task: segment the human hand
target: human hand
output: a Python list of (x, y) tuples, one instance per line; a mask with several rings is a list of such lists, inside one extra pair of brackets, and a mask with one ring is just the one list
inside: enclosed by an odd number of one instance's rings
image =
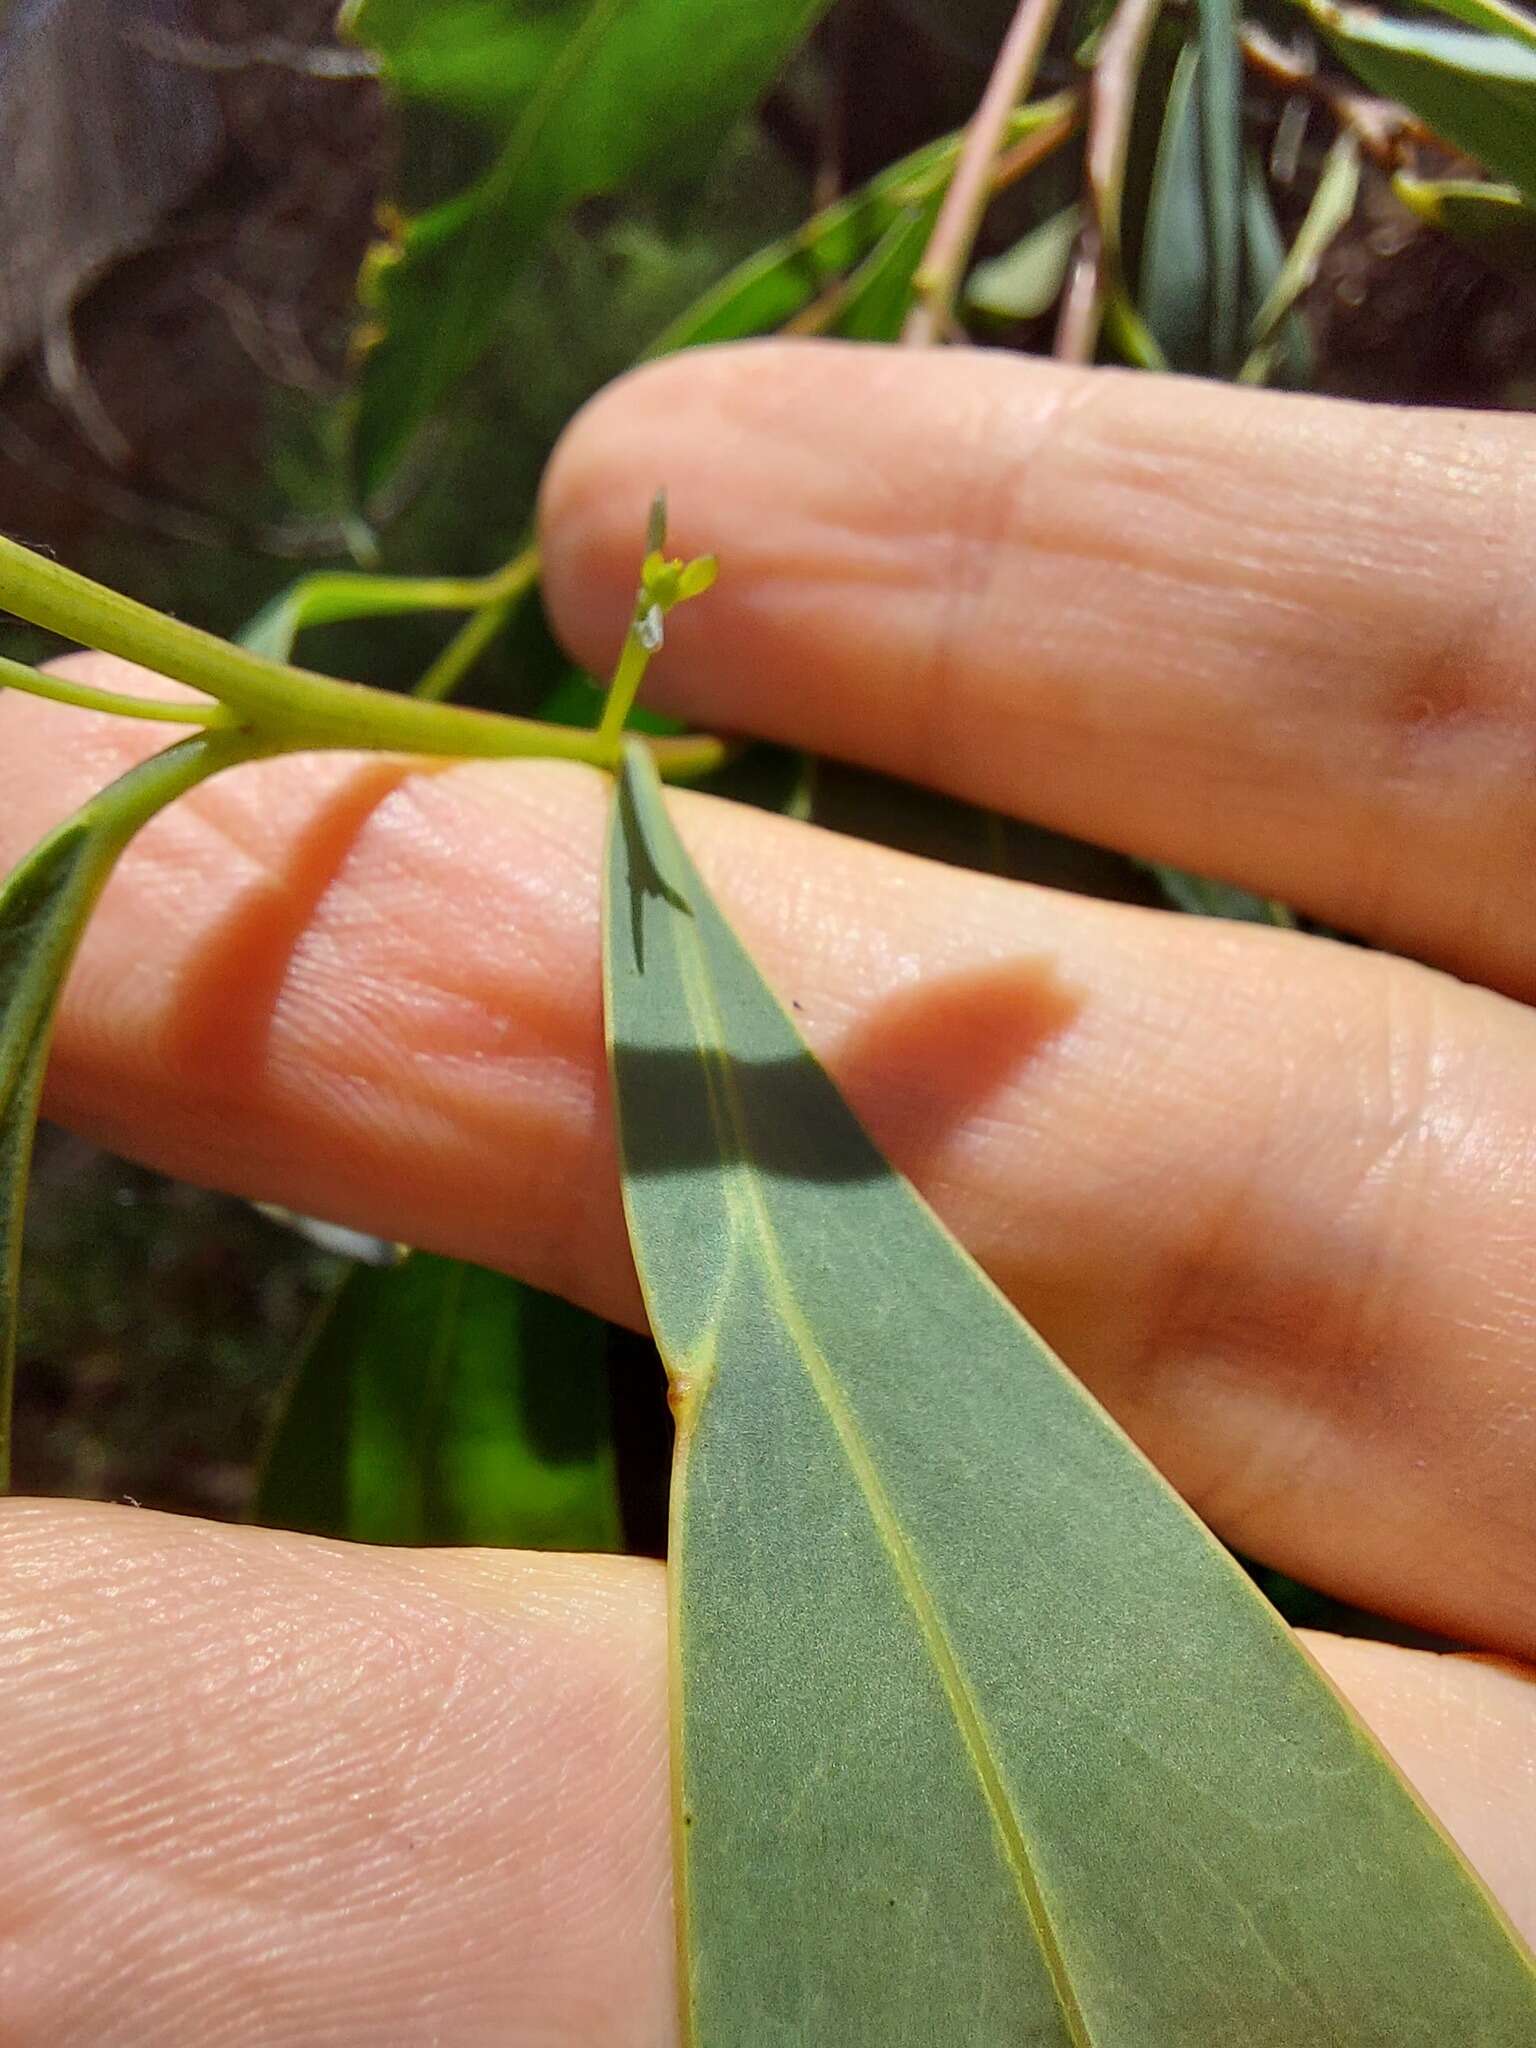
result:
[[(1536, 1656), (1536, 1037), (1531, 858), (1536, 839), (1528, 421), (1352, 408), (978, 356), (798, 346), (724, 351), (654, 368), (597, 401), (557, 456), (544, 500), (550, 603), (580, 656), (604, 668), (632, 600), (634, 537), (655, 483), (668, 482), (676, 540), (723, 557), (718, 593), (675, 619), (655, 694), (701, 720), (837, 752), (1145, 854), (1228, 875), (1468, 978), (1295, 936), (1092, 903), (915, 861), (693, 796), (676, 813), (704, 873), (878, 1140), (1224, 1537), (1323, 1588), (1505, 1655), (1457, 1658), (1321, 1639), (1314, 1646), (1529, 1933), (1536, 1932), (1536, 1683), (1511, 1659)], [(0, 1519), (9, 1805), (0, 1853), (0, 1997), (19, 2043), (643, 2043), (673, 2040), (660, 1572), (640, 1562), (367, 1551), (114, 1509), (15, 1502)], [(604, 791), (598, 777), (549, 763), (410, 766), (319, 757), (240, 770), (151, 826), (108, 888), (62, 1013), (49, 1107), (105, 1142), (176, 1172), (512, 1269), (613, 1315), (639, 1314), (617, 1197), (602, 1058), (597, 919)], [(14, 695), (0, 700), (0, 858), (8, 859), (154, 739)]]

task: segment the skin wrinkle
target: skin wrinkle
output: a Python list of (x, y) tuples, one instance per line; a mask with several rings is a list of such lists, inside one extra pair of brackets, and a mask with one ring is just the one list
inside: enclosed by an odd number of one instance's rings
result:
[(944, 759), (953, 751), (969, 752), (993, 721), (985, 695), (976, 703), (974, 670), (967, 653), (997, 608), (998, 586), (1009, 557), (1017, 553), (1020, 510), (1049, 495), (1049, 479), (1080, 414), (1099, 404), (1099, 386), (1064, 386), (1045, 394), (1025, 420), (1018, 405), (992, 392), (977, 398), (954, 440), (968, 452), (959, 466), (946, 461), (947, 487), (939, 486), (945, 516), (937, 523), (929, 548), (934, 621), (927, 634), (928, 651), (912, 714), (919, 758)]
[[(637, 1688), (635, 1665), (620, 1646), (635, 1635), (618, 1581), (649, 1593), (643, 1608), (655, 1631), (661, 1615), (653, 1568), (553, 1561), (533, 1567), (565, 1599), (529, 1603), (544, 1616), (503, 1681), (496, 1641), (509, 1617), (507, 1575), (520, 1561), (500, 1559), (501, 1600), (472, 1620), (479, 1597), (468, 1582), (469, 1611), (459, 1618), (455, 1557), (438, 1552), (424, 1574), (414, 1558), (240, 1532), (215, 1532), (146, 1515), (6, 1504), (0, 1562), (26, 1546), (28, 1522), (53, 1559), (43, 1578), (87, 1587), (104, 1535), (132, 1541), (158, 1524), (177, 1531), (170, 1549), (148, 1548), (141, 1572), (148, 1610), (101, 1610), (103, 1629), (150, 1646), (184, 1628), (218, 1631), (233, 1585), (205, 1597), (199, 1555), (239, 1546), (267, 1555), (249, 1628), (261, 1637), (275, 1620), (268, 1661), (281, 1682), (251, 1694), (247, 1658), (220, 1650), (212, 1689), (192, 1717), (219, 1736), (212, 1746), (181, 1750), (179, 1763), (133, 1745), (130, 1729), (92, 1709), (113, 1656), (104, 1636), (82, 1642), (79, 1686), (40, 1683), (31, 1693), (45, 1711), (59, 1704), (91, 1734), (86, 1748), (124, 1744), (137, 1785), (100, 1755), (83, 1771), (75, 1748), (38, 1730), (37, 1754), (47, 1783), (62, 1759), (84, 1802), (79, 1842), (90, 1853), (90, 1826), (111, 1815), (100, 1786), (120, 1784), (115, 1850), (98, 1840), (92, 2008), (104, 2002), (148, 2025), (134, 1982), (153, 1970), (159, 2007), (179, 2014), (155, 2039), (202, 2044), (209, 2037), (187, 2018), (192, 1975), (177, 1967), (177, 1948), (203, 1978), (248, 1968), (255, 1981), (240, 2042), (313, 2041), (316, 1990), (334, 1980), (352, 2041), (403, 2040), (395, 2008), (414, 1968), (424, 1983), (420, 2011), (450, 2019), (452, 2040), (504, 2040), (505, 2013), (533, 2006), (535, 2039), (583, 2041), (582, 2015), (605, 2041), (654, 2040), (640, 2017), (628, 2033), (603, 1976), (577, 1961), (613, 1949), (616, 1905), (637, 1858), (654, 1909), (657, 1863), (665, 1870), (665, 1789), (661, 1770), (660, 1658), (647, 1655), (652, 1680)], [(527, 1843), (541, 1839), (545, 1815), (572, 1815), (581, 1807), (589, 1846), (527, 1888)], [(396, 1986), (362, 2002), (344, 1959), (349, 1950), (360, 1960), (384, 1930), (398, 1925), (408, 1946)], [(242, 1787), (232, 1808), (221, 1789), (200, 1831), (183, 1795), (162, 1845), (149, 1803), (189, 1771), (210, 1788)], [(361, 1638), (304, 1626), (304, 1605), (334, 1611), (338, 1566), (343, 1584), (363, 1582)], [(197, 1659), (154, 1665), (168, 1701), (198, 1676)], [(568, 1626), (572, 1592), (591, 1585), (609, 1620)], [(533, 1743), (484, 1714), (486, 1699), (516, 1702)], [(218, 1881), (250, 1872), (252, 1856), (273, 1873), (271, 1897)], [(652, 1972), (663, 1994), (661, 1925), (638, 1914), (627, 1939), (654, 1926)], [(42, 2010), (69, 2009), (81, 2041), (106, 2038), (75, 2000), (64, 2008), (43, 2000)], [(269, 1791), (302, 1834), (296, 1841), (273, 1840)], [(408, 1961), (439, 1925), (445, 1933), (433, 1972)], [(146, 1724), (163, 1748), (186, 1714), (158, 1710)], [(567, 2004), (576, 2023), (538, 2028), (537, 2012), (553, 1998)], [(462, 1633), (461, 1645), (416, 1622), (436, 1610)], [(83, 1926), (78, 1886), (59, 1899), (68, 1923)], [(487, 1809), (484, 1788), (500, 1781), (517, 1803)], [(294, 2026), (272, 2031), (290, 1981)], [(400, 1919), (401, 1904), (430, 1897), (430, 1916)], [(38, 1869), (58, 1860), (47, 1838), (32, 1843)], [(333, 1696), (328, 1674), (352, 1666), (344, 1696)], [(20, 1930), (0, 1907), (0, 1944), (17, 1940)], [(57, 1993), (67, 1998), (71, 1967), (60, 1954)], [(14, 1719), (12, 1749), (28, 1744), (28, 1721)], [(456, 1989), (465, 1971), (481, 1992), (466, 2002)], [(297, 1776), (284, 1755), (294, 1739), (305, 1764)], [(383, 2034), (369, 2030), (367, 2004), (376, 2001)], [(311, 1893), (293, 1889), (307, 1867), (315, 1878)], [(264, 1731), (280, 1737), (285, 1752), (271, 1754)], [(16, 1597), (4, 1571), (0, 1605)], [(125, 1880), (120, 1855), (133, 1855), (131, 1884)], [(240, 1716), (227, 1713), (230, 1696), (246, 1704)], [(271, 1957), (290, 1957), (274, 1978)], [(553, 1960), (558, 1981), (539, 1981)], [(442, 1846), (424, 1857), (432, 1831)]]

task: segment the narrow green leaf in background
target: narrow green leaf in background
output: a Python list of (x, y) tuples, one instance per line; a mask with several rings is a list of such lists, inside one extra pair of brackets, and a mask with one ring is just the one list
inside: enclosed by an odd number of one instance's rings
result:
[(835, 299), (825, 331), (845, 339), (889, 343), (896, 341), (911, 304), (914, 278), (929, 245), (941, 203), (936, 197), (925, 205), (908, 208), (853, 273)]
[(1242, 65), (1238, 44), (1235, 0), (1198, 0), (1200, 142), (1210, 263), (1207, 317), (1213, 367), (1219, 375), (1230, 375), (1236, 366), (1243, 321), (1244, 265), (1244, 157), (1242, 139)]
[[(465, 29), (479, 22), (478, 41), (459, 33), (455, 77), (467, 77), (475, 64), (497, 65), (500, 88), (480, 111), (496, 121), (503, 142), (493, 167), (475, 187), (407, 224), (399, 250), (371, 270), (379, 337), (364, 365), (354, 449), (358, 490), (365, 499), (393, 472), (415, 433), (487, 346), (525, 264), (552, 220), (576, 200), (653, 185), (676, 189), (698, 174), (710, 151), (769, 84), (828, 0), (559, 0), (536, 11), (502, 0), (497, 5), (456, 9)], [(351, 18), (352, 32), (378, 52), (399, 91), (447, 89), (430, 55), (441, 43), (441, 24), (414, 0), (361, 0)]]
[[(1245, 259), (1247, 271), (1246, 309), (1250, 336), (1256, 317), (1276, 291), (1285, 269), (1288, 254), (1261, 159), (1257, 152), (1250, 152), (1246, 168), (1245, 203)], [(1251, 351), (1237, 377), (1264, 383), (1279, 383), (1303, 389), (1313, 380), (1314, 356), (1308, 327), (1293, 303), (1281, 313), (1270, 342), (1262, 352)]]
[(644, 353), (647, 361), (696, 346), (764, 335), (785, 328), (857, 266), (906, 215), (911, 204), (941, 191), (958, 155), (960, 137), (952, 137), (905, 158), (845, 200), (823, 210), (790, 235), (745, 260), (678, 317)]
[(1190, 914), (1295, 928), (1295, 915), (1287, 906), (1232, 884), (1199, 876), (1166, 864), (1148, 863), (1150, 870), (1156, 877), (1169, 902), (1176, 908)]
[[(853, 273), (914, 210), (939, 201), (957, 160), (964, 136), (955, 134), (921, 148), (884, 170), (858, 191), (817, 214), (799, 230), (744, 262), (677, 319), (646, 352), (647, 360), (695, 346), (764, 335), (786, 327), (843, 278)], [(1019, 108), (1012, 117), (1004, 140), (1010, 146), (1071, 117), (1072, 98), (1065, 94)]]
[(1331, 0), (1297, 0), (1344, 63), (1374, 91), (1401, 102), (1439, 135), (1536, 203), (1536, 48), (1523, 41), (1382, 16), (1363, 8), (1338, 6)]
[(1198, 45), (1190, 41), (1180, 51), (1168, 90), (1162, 129), (1152, 170), (1142, 242), (1138, 308), (1172, 368), (1198, 373), (1211, 369), (1213, 360), (1209, 308), (1211, 301), (1211, 255), (1201, 143), (1201, 110), (1196, 85), (1202, 59)]
[(1509, 0), (1414, 0), (1429, 11), (1457, 20), (1469, 27), (1495, 35), (1507, 35), (1536, 48), (1536, 18)]
[(629, 1229), (653, 1327), (669, 1367), (679, 1431), (671, 1563), (676, 1684), (676, 1828), (685, 2038), (696, 2048), (923, 2048), (962, 2040), (967, 2048), (1294, 2048), (1302, 2041), (1371, 2048), (1527, 2048), (1536, 2035), (1536, 1973), (1492, 1901), (1245, 1576), (993, 1288), (868, 1140), (716, 909), (677, 840), (649, 763), (630, 746), (617, 798), (606, 886), (607, 1007)]
[(10, 874), (0, 892), (0, 1489), (8, 1482), (10, 1426), (25, 1195), (48, 1046), (59, 992), (89, 915), (118, 856), (139, 827), (165, 805), (210, 774), (254, 750), (236, 736), (226, 733), (188, 739), (132, 769), (41, 842)]
[(1244, 382), (1266, 382), (1282, 346), (1281, 325), (1313, 281), (1324, 254), (1354, 214), (1360, 187), (1360, 153), (1357, 139), (1346, 130), (1335, 139), (1325, 159), (1311, 203), (1282, 266), (1253, 317), (1248, 339), (1249, 354), (1240, 374)]
[(1420, 220), (1476, 247), (1492, 261), (1525, 275), (1536, 268), (1536, 207), (1528, 206), (1514, 187), (1469, 180), (1423, 180), (1400, 172), (1393, 180), (1394, 195)]
[(606, 1324), (573, 1306), (501, 1275), (454, 1260), (416, 1253), (394, 1268), (357, 1267), (347, 1276), (300, 1368), (270, 1451), (258, 1494), (255, 1518), (267, 1525), (370, 1542), (597, 1550), (620, 1548), (621, 1533), (605, 1370)]

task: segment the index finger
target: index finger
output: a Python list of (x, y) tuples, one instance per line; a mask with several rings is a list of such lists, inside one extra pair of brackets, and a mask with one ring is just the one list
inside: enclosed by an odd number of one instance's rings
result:
[(1263, 394), (1192, 380), (1063, 367), (998, 352), (780, 343), (702, 351), (648, 367), (601, 394), (566, 434), (544, 486), (546, 586), (557, 625), (583, 661), (605, 673), (626, 613), (644, 504), (664, 481), (682, 546), (719, 554), (723, 573), (709, 603), (678, 616), (655, 700), (698, 721), (839, 755), (1134, 853), (1248, 885), (1338, 925), (1526, 997), (1536, 997), (1536, 667), (1531, 556), (1536, 547), (1536, 420)]

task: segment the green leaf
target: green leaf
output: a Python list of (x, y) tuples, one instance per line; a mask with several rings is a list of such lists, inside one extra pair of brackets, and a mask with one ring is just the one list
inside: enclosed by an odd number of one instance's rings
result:
[(939, 211), (937, 197), (925, 206), (908, 208), (848, 279), (826, 330), (845, 339), (887, 343), (897, 342), (912, 300), (913, 281), (930, 242)]
[(1174, 908), (1192, 914), (1294, 929), (1296, 922), (1295, 913), (1277, 901), (1228, 883), (1197, 876), (1179, 868), (1160, 863), (1146, 863)]
[(1202, 171), (1210, 263), (1207, 309), (1212, 365), (1218, 374), (1230, 375), (1236, 367), (1242, 325), (1245, 276), (1244, 253), (1244, 159), (1242, 141), (1242, 71), (1234, 0), (1198, 0), (1200, 131)]
[(1243, 382), (1264, 382), (1280, 352), (1280, 330), (1284, 321), (1317, 275), (1318, 266), (1330, 245), (1352, 218), (1358, 198), (1361, 172), (1359, 146), (1354, 136), (1345, 130), (1336, 138), (1326, 157), (1309, 207), (1285, 260), (1253, 317), (1248, 342), (1250, 353), (1241, 370)]
[(1518, 41), (1433, 24), (1389, 19), (1361, 8), (1336, 6), (1332, 0), (1297, 0), (1344, 62), (1373, 90), (1403, 103), (1442, 138), (1518, 188), (1526, 198), (1536, 200), (1536, 49)]
[[(940, 197), (957, 160), (964, 135), (954, 134), (921, 148), (889, 167), (854, 194), (819, 213), (796, 232), (745, 261), (680, 316), (644, 353), (647, 360), (706, 344), (756, 337), (783, 329), (867, 260), (889, 234), (910, 219), (914, 208)], [(1068, 103), (1065, 96), (1019, 108), (1012, 118), (1006, 139), (1009, 145), (1062, 118)]]
[(516, 5), (514, 0), (397, 0), (349, 0), (341, 17), (346, 34), (374, 48), (385, 60), (386, 77), (399, 95), (482, 121), (500, 132), (509, 131), (537, 90), (541, 79), (559, 59), (571, 32), (569, 7)]
[(967, 283), (965, 297), (967, 309), (1002, 320), (1025, 321), (1044, 316), (1060, 297), (1083, 218), (1082, 204), (1076, 201), (1052, 214), (1000, 255), (975, 267)]
[(16, 1348), (20, 1268), (26, 1189), (48, 1046), (59, 992), (89, 915), (119, 854), (146, 819), (209, 774), (252, 751), (248, 743), (225, 732), (186, 740), (132, 769), (41, 842), (11, 873), (0, 893), (0, 1488), (8, 1482), (11, 1395)]
[[(495, 110), (505, 138), (493, 167), (476, 186), (407, 224), (399, 249), (374, 264), (369, 278), (380, 335), (364, 366), (353, 456), (359, 488), (365, 499), (393, 472), (416, 431), (487, 347), (526, 262), (551, 222), (573, 202), (641, 184), (678, 187), (697, 175), (708, 151), (765, 88), (828, 0), (559, 0), (534, 12), (507, 1), (483, 13), (505, 86)], [(420, 71), (423, 36), (435, 43), (439, 26), (417, 0), (362, 0), (352, 21), (355, 33), (379, 52), (402, 87)]]
[[(1245, 252), (1247, 271), (1247, 291), (1245, 301), (1250, 336), (1255, 316), (1276, 289), (1288, 256), (1259, 153), (1249, 152), (1245, 196)], [(1282, 313), (1270, 342), (1262, 352), (1251, 351), (1238, 373), (1238, 381), (1275, 382), (1306, 389), (1313, 381), (1314, 360), (1309, 329), (1294, 304)]]
[(272, 1444), (259, 1491), (256, 1519), (268, 1525), (379, 1543), (610, 1550), (620, 1547), (620, 1531), (605, 1372), (606, 1324), (571, 1305), (506, 1277), (453, 1260), (417, 1253), (393, 1268), (356, 1267), (347, 1275), (299, 1369)]
[(631, 746), (619, 790), (607, 881), (607, 1004), (629, 1230), (653, 1326), (671, 1374), (679, 1434), (671, 1573), (677, 1670), (676, 1823), (685, 2038), (704, 2048), (826, 2042), (845, 2048), (1020, 2048), (1295, 2048), (1300, 2041), (1374, 2048), (1527, 2048), (1536, 2035), (1536, 1973), (1492, 1901), (1242, 1572), (1013, 1311), (875, 1149), (761, 979), (678, 844), (653, 773)]
[(1523, 9), (1504, 0), (1417, 0), (1417, 4), (1427, 7), (1431, 11), (1457, 20), (1472, 28), (1496, 35), (1507, 35), (1536, 48), (1536, 20)]
[(1393, 180), (1394, 195), (1423, 222), (1473, 246), (1503, 266), (1524, 274), (1536, 268), (1536, 209), (1526, 204), (1514, 187), (1471, 180), (1422, 180), (1400, 172)]
[(1162, 129), (1153, 166), (1142, 239), (1138, 307), (1171, 368), (1206, 372), (1213, 364), (1213, 345), (1210, 325), (1211, 253), (1201, 142), (1201, 110), (1196, 84), (1201, 64), (1200, 47), (1191, 41), (1179, 53), (1169, 86)]

